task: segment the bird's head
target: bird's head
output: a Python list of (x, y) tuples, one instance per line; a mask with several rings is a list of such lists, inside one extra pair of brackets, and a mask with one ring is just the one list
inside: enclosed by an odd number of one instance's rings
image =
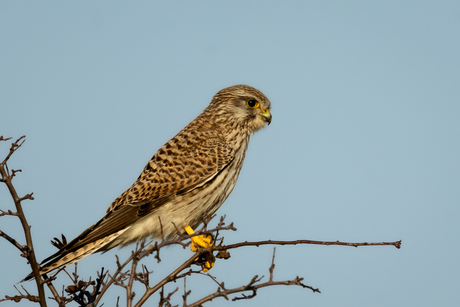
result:
[(214, 118), (224, 124), (243, 126), (252, 133), (262, 128), (271, 123), (272, 116), (270, 112), (271, 104), (267, 97), (260, 91), (252, 87), (245, 85), (236, 85), (220, 90), (214, 97), (208, 108), (209, 109), (213, 110), (213, 114), (218, 115)]

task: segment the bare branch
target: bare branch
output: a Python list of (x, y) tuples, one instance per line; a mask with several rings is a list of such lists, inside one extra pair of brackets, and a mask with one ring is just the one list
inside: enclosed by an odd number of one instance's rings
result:
[(22, 208), (21, 201), (25, 199), (33, 199), (32, 193), (23, 197), (19, 197), (12, 183), (12, 179), (16, 171), (13, 170), (11, 175), (9, 174), (7, 162), (14, 152), (21, 147), (25, 140), (25, 136), (22, 136), (11, 145), (10, 151), (4, 160), (0, 164), (1, 181), (5, 183), (15, 204), (16, 209), (16, 213), (22, 225), (24, 231), (27, 249), (24, 253), (29, 262), (33, 272), (38, 291), (39, 302), (41, 307), (46, 307), (46, 299), (44, 289), (44, 283), (40, 275), (39, 269), (39, 265), (36, 259), (29, 225)]
[(30, 300), (28, 301), (35, 302), (40, 302), (40, 297), (29, 294), (25, 288), (23, 286), (22, 288), (26, 293), (27, 294), (23, 294), (16, 286), (14, 286), (15, 288), (19, 293), (20, 294), (12, 297), (7, 295), (5, 295), (5, 298), (0, 300), (0, 302), (7, 301), (13, 301), (17, 303), (18, 303), (23, 299)]
[(182, 295), (183, 301), (183, 305), (184, 307), (187, 306), (187, 297), (191, 294), (191, 290), (188, 290), (187, 292), (186, 282), (186, 278), (184, 278), (184, 294)]
[(6, 138), (5, 138), (2, 136), (0, 136), (0, 141), (6, 141), (12, 139), (12, 137)]
[(172, 281), (177, 280), (177, 275), (186, 268), (191, 266), (197, 257), (199, 256), (200, 252), (198, 251), (190, 258), (177, 268), (175, 270), (162, 280), (153, 287), (148, 289), (147, 290), (141, 298), (136, 304), (135, 306), (138, 307), (142, 306), (148, 298), (161, 288), (166, 284)]
[[(250, 246), (271, 245), (293, 245), (302, 244), (325, 245), (327, 246), (332, 245), (338, 245), (355, 247), (364, 246), (379, 246), (390, 245), (394, 246), (399, 249), (401, 246), (401, 240), (393, 242), (381, 242), (377, 243), (373, 242), (369, 243), (367, 242), (357, 243), (353, 243), (337, 241), (326, 241), (306, 240), (284, 241), (268, 240), (263, 241), (250, 242), (246, 241), (244, 242), (223, 246), (216, 246), (213, 250), (224, 250), (238, 248), (244, 246)], [(212, 247), (209, 248), (212, 249)]]
[(276, 247), (274, 247), (274, 249), (273, 253), (271, 267), (270, 265), (269, 272), (270, 274), (269, 281), (273, 281), (273, 274), (275, 266), (274, 262), (275, 258)]
[[(25, 141), (25, 135), (23, 135), (13, 143), (12, 144), (10, 148), (10, 152), (9, 153), (6, 157), (1, 164), (6, 164), (6, 163), (15, 151), (20, 148)], [(7, 138), (9, 139), (0, 139), (3, 140), (8, 140), (12, 138)]]
[(52, 293), (53, 295), (53, 299), (57, 302), (59, 306), (63, 306), (63, 302), (62, 302), (61, 298), (58, 293), (51, 281), (50, 279), (46, 279), (45, 281), (48, 287)]
[(7, 235), (7, 234), (0, 230), (0, 236), (6, 239), (7, 240), (17, 248), (23, 253), (26, 251), (26, 248), (20, 244), (14, 239)]
[(15, 212), (10, 211), (12, 210), (5, 211), (0, 209), (0, 217), (3, 216), (16, 216), (19, 215)]
[(139, 260), (137, 256), (139, 252), (139, 250), (142, 250), (144, 246), (144, 242), (143, 244), (142, 242), (140, 248), (136, 247), (136, 252), (132, 251), (132, 257), (131, 272), (130, 274), (128, 283), (126, 287), (127, 303), (127, 307), (132, 307), (133, 299), (135, 295), (136, 294), (132, 291), (133, 285), (135, 278), (137, 266)]
[(237, 288), (229, 289), (225, 288), (224, 283), (219, 283), (216, 278), (207, 273), (202, 275), (207, 275), (216, 282), (219, 286), (216, 292), (213, 293), (191, 304), (186, 304), (184, 300), (184, 306), (191, 307), (195, 307), (200, 306), (206, 302), (210, 301), (218, 297), (223, 297), (227, 300), (229, 300), (228, 295), (242, 292), (251, 291), (253, 292), (249, 295), (242, 293), (242, 296), (233, 298), (232, 301), (244, 299), (249, 299), (254, 298), (257, 294), (258, 289), (270, 286), (285, 285), (295, 285), (312, 290), (314, 292), (320, 293), (319, 289), (306, 285), (302, 283), (303, 278), (297, 276), (294, 280), (278, 281), (273, 281), (273, 274), (275, 266), (274, 262), (275, 256), (275, 249), (274, 251), (271, 265), (269, 269), (270, 276), (268, 281), (264, 283), (259, 283), (263, 278), (263, 276), (259, 278), (259, 276), (255, 275), (248, 284)]
[(34, 200), (34, 197), (32, 197), (33, 193), (29, 193), (31, 194), (26, 194), (26, 195), (20, 198), (19, 199), (20, 202), (27, 199), (32, 200)]
[(162, 287), (160, 291), (160, 295), (159, 306), (160, 307), (164, 306), (166, 304), (167, 307), (171, 307), (170, 300), (173, 294), (177, 292), (179, 289), (177, 286), (174, 291), (170, 292), (165, 298), (164, 295), (164, 287)]

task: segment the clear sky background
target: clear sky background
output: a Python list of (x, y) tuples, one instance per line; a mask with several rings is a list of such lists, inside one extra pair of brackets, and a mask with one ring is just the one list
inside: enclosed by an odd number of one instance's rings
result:
[[(205, 109), (216, 91), (235, 84), (248, 84), (264, 92), (272, 103), (273, 124), (253, 136), (236, 189), (218, 212), (236, 225), (238, 232), (225, 234), (226, 244), (248, 240), (283, 239), (339, 240), (353, 242), (402, 241), (402, 250), (391, 247), (366, 247), (286, 246), (277, 248), (275, 280), (305, 277), (305, 283), (321, 289), (321, 295), (298, 287), (264, 288), (253, 300), (233, 302), (217, 299), (208, 306), (451, 306), (459, 304), (460, 257), (460, 1), (53, 1), (0, 1), (0, 135), (16, 138), (25, 134), (28, 140), (9, 162), (11, 168), (23, 170), (13, 181), (21, 195), (34, 191), (35, 200), (23, 202), (40, 261), (55, 251), (48, 241), (64, 232), (69, 240), (102, 217), (109, 204), (135, 180), (153, 153)], [(230, 287), (242, 286), (256, 274), (268, 276), (273, 247), (234, 250), (231, 260), (217, 262), (211, 273)], [(1, 239), (0, 296), (16, 294), (13, 285), (29, 273), (30, 268), (12, 245)], [(163, 252), (161, 267), (151, 258), (146, 262), (158, 280), (191, 255), (189, 251), (171, 247)], [(79, 265), (80, 276), (88, 277), (103, 266), (114, 271), (116, 251), (84, 258)], [(216, 285), (202, 277), (189, 282), (192, 301), (216, 290)], [(18, 219), (1, 217), (0, 228), (24, 243)], [(0, 209), (14, 209), (5, 185), (0, 185)], [(114, 289), (104, 299), (105, 306), (115, 306), (118, 293), (124, 305), (124, 289)], [(10, 143), (0, 143), (1, 160), (6, 155)], [(55, 285), (70, 283), (63, 274)], [(129, 249), (118, 252), (122, 258), (130, 254)], [(182, 289), (173, 303), (181, 304)], [(34, 292), (34, 284), (26, 282), (26, 287)]]

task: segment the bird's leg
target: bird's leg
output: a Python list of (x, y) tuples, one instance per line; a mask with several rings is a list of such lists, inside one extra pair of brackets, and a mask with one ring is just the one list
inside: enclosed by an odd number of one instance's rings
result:
[[(212, 245), (211, 241), (212, 237), (209, 235), (198, 235), (200, 236), (195, 236), (191, 237), (191, 247), (190, 247), (193, 252), (196, 252), (199, 247), (206, 248)], [(200, 261), (202, 266), (203, 271), (205, 272), (212, 268), (214, 264), (215, 260), (215, 259), (211, 252), (210, 255), (204, 255), (204, 261)], [(187, 233), (187, 234), (191, 235), (195, 233), (193, 229), (189, 226), (184, 227), (184, 228)], [(199, 261), (198, 257), (195, 261)]]

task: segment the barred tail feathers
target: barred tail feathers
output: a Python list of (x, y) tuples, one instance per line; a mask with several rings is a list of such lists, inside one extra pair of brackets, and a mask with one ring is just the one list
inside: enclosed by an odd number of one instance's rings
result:
[[(44, 260), (45, 264), (40, 268), (40, 274), (42, 275), (65, 266), (70, 265), (80, 260), (88, 255), (92, 254), (101, 250), (105, 246), (110, 243), (127, 229), (124, 229), (115, 233), (85, 245), (84, 246), (73, 251), (65, 251), (66, 247), (65, 247), (55, 254), (48, 258)], [(32, 272), (26, 277), (21, 282), (33, 279), (34, 277)]]

